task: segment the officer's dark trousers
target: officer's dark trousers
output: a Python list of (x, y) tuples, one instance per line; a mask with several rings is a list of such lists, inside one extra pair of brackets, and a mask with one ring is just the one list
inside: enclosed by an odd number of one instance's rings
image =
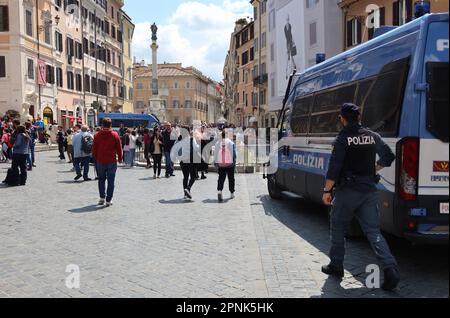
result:
[(345, 252), (345, 236), (352, 220), (356, 216), (364, 233), (369, 241), (378, 259), (382, 266), (383, 270), (389, 268), (397, 266), (397, 262), (393, 256), (387, 243), (380, 230), (380, 217), (378, 203), (378, 192), (361, 192), (351, 189), (345, 188), (337, 190), (333, 205), (331, 219), (331, 235), (332, 247), (330, 253), (331, 264), (337, 267), (343, 268)]

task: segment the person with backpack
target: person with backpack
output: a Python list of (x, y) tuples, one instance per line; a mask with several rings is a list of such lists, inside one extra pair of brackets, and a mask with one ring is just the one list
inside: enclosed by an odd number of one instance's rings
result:
[(231, 194), (231, 199), (235, 198), (235, 180), (236, 154), (236, 147), (234, 143), (230, 139), (226, 137), (226, 132), (224, 129), (219, 140), (215, 146), (215, 163), (218, 169), (219, 178), (218, 181), (218, 201), (223, 202), (223, 191), (226, 178), (228, 177), (229, 185), (229, 190)]
[[(89, 178), (89, 166), (90, 164), (94, 139), (88, 130), (90, 129), (86, 126), (82, 126), (81, 132), (74, 136), (72, 142), (73, 146), (74, 158), (73, 157), (76, 175), (74, 180), (77, 181), (83, 177), (84, 181), (89, 181), (93, 180)], [(83, 175), (81, 172), (81, 165), (83, 168)]]

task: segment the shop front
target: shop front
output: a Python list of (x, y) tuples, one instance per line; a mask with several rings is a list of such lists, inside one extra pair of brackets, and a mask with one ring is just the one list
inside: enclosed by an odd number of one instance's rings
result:
[(87, 114), (87, 125), (90, 127), (96, 127), (97, 123), (96, 122), (96, 113), (94, 109), (90, 109)]
[(47, 128), (49, 125), (53, 125), (54, 121), (54, 114), (53, 109), (48, 106), (43, 109), (43, 116), (42, 116), (44, 124)]

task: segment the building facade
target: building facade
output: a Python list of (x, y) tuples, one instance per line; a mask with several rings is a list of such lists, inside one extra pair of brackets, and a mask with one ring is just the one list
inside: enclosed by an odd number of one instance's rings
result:
[(12, 111), (19, 113), (23, 120), (28, 119), (29, 115), (42, 117), (46, 122), (51, 123), (57, 118), (57, 109), (56, 90), (54, 78), (46, 75), (54, 73), (55, 61), (53, 54), (53, 36), (52, 1), (10, 0), (0, 0), (0, 114)]
[(249, 22), (245, 19), (241, 19), (236, 21), (234, 32), (231, 34), (230, 41), (229, 49), (226, 57), (223, 71), (224, 85), (224, 94), (223, 92), (224, 100), (224, 117), (229, 123), (233, 123), (237, 122), (237, 116), (236, 109), (238, 90), (238, 84), (240, 79), (239, 75), (240, 57), (237, 53), (236, 46), (236, 39), (235, 35), (243, 29)]
[(98, 112), (106, 110), (107, 100), (107, 90), (106, 85), (107, 81), (106, 70), (106, 50), (105, 19), (107, 10), (106, 1), (84, 0), (80, 1), (81, 9), (81, 16), (82, 18), (81, 29), (83, 36), (82, 43), (84, 60), (83, 71), (83, 95), (85, 103), (85, 111), (86, 123), (90, 126), (95, 126)]
[(233, 124), (240, 126), (248, 126), (258, 121), (256, 117), (258, 109), (257, 99), (257, 91), (254, 85), (253, 78), (254, 80), (255, 55), (254, 46), (255, 34), (254, 23), (253, 21), (244, 26), (240, 31), (236, 33), (235, 38), (236, 52), (239, 59), (238, 68), (238, 76), (237, 93), (235, 96), (235, 102), (236, 122)]
[[(165, 110), (165, 119), (173, 123), (191, 124), (195, 121), (209, 122), (210, 116), (208, 116), (210, 96), (208, 88), (210, 84), (210, 79), (205, 76), (198, 70), (192, 67), (183, 67), (181, 63), (158, 64), (158, 79), (159, 95), (162, 101), (162, 105)], [(135, 113), (148, 113), (152, 94), (152, 67), (143, 62), (134, 65), (134, 86), (135, 90), (134, 95)]]
[(223, 109), (223, 91), (224, 87), (222, 83), (219, 83), (209, 78), (208, 88), (207, 105), (207, 123), (217, 123), (223, 119), (224, 110)]
[(106, 8), (105, 28), (106, 40), (106, 65), (107, 87), (108, 94), (106, 112), (123, 112), (124, 101), (123, 76), (123, 58), (122, 54), (123, 34), (121, 27), (122, 23), (122, 15), (121, 10), (124, 5), (123, 0), (108, 0)]
[(122, 18), (123, 42), (122, 46), (123, 58), (123, 81), (123, 99), (124, 97), (123, 112), (126, 113), (133, 113), (134, 109), (133, 94), (134, 94), (133, 87), (133, 71), (132, 48), (132, 42), (135, 26), (132, 22), (131, 18), (124, 12), (122, 10)]
[(255, 53), (255, 57), (253, 75), (253, 80), (257, 95), (255, 96), (257, 107), (257, 118), (259, 127), (274, 127), (276, 121), (274, 115), (268, 112), (268, 101), (267, 97), (268, 87), (267, 56), (267, 41), (268, 37), (267, 28), (267, 0), (252, 0), (251, 3), (253, 5), (254, 13), (255, 37), (254, 43)]
[[(30, 117), (41, 118), (48, 124), (60, 124), (67, 128), (77, 122), (87, 123), (91, 126), (96, 125), (98, 111), (123, 111), (124, 81), (125, 72), (121, 71), (125, 68), (122, 41), (122, 24), (126, 25), (128, 29), (134, 28), (129, 17), (126, 24), (121, 22), (124, 15), (120, 12), (124, 1), (88, 0), (0, 0), (0, 115), (10, 110), (20, 114), (24, 120)], [(126, 50), (128, 67), (131, 67), (130, 50)], [(128, 80), (127, 94), (132, 90), (132, 81)]]
[(307, 68), (316, 64), (317, 54), (323, 54), (326, 58), (330, 58), (342, 52), (341, 42), (343, 37), (342, 12), (339, 7), (339, 0), (307, 0), (303, 1), (291, 0), (268, 0), (268, 45), (269, 101), (269, 111), (276, 115), (281, 108), (290, 75), (295, 71), (302, 72)]
[[(414, 19), (415, 14), (414, 9), (415, 0), (342, 0), (338, 2), (343, 12), (343, 22), (344, 34), (342, 46), (345, 50), (352, 48), (373, 38), (376, 28), (383, 26), (400, 26)], [(449, 0), (430, 0), (430, 8), (432, 13), (449, 12)]]

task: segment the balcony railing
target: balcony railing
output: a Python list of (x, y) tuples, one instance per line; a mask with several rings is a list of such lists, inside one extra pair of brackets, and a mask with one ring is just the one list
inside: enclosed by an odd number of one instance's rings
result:
[(262, 85), (268, 82), (268, 75), (266, 72), (265, 74), (258, 76), (257, 76), (253, 79), (254, 83), (255, 86)]

